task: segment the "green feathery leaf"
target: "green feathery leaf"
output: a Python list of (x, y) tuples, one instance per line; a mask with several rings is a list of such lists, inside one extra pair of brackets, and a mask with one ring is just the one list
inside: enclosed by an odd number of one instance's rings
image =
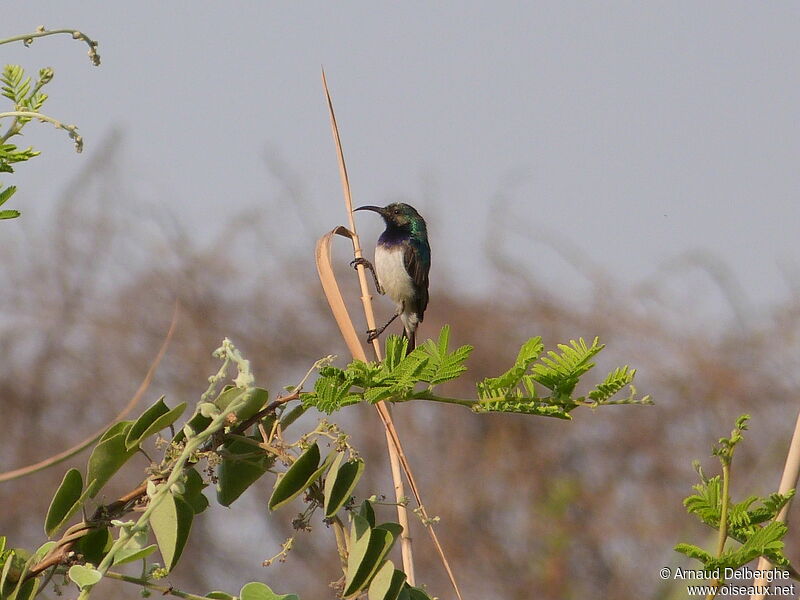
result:
[(8, 98), (18, 105), (22, 104), (30, 89), (31, 77), (25, 77), (24, 69), (18, 65), (9, 65), (4, 66), (2, 75), (0, 78), (0, 83), (2, 83), (2, 95)]
[(720, 476), (715, 476), (710, 478), (705, 482), (692, 486), (698, 493), (685, 498), (683, 503), (689, 513), (694, 514), (705, 524), (715, 529), (719, 527), (720, 513), (721, 481)]
[(636, 372), (636, 369), (630, 369), (627, 365), (617, 368), (608, 375), (603, 382), (599, 384), (588, 394), (588, 398), (599, 404), (605, 402), (626, 386), (632, 382)]
[(705, 564), (713, 560), (713, 557), (708, 552), (697, 546), (685, 543), (679, 543), (674, 548), (674, 550), (692, 558), (699, 560)]
[(531, 364), (538, 358), (544, 348), (541, 337), (536, 336), (524, 343), (520, 350), (513, 366), (499, 377), (485, 379), (483, 382), (479, 383), (479, 388), (482, 387), (491, 395), (498, 395), (499, 390), (515, 388), (523, 378)]
[(473, 411), (477, 413), (497, 412), (527, 414), (552, 417), (568, 420), (573, 419), (568, 411), (575, 407), (565, 407), (564, 405), (550, 404), (542, 402), (533, 402), (529, 399), (524, 398), (519, 400), (511, 398), (489, 401), (481, 401), (473, 407)]
[(326, 373), (315, 382), (314, 393), (302, 394), (302, 401), (305, 406), (312, 406), (323, 412), (330, 414), (343, 407), (360, 401), (360, 396), (349, 393), (353, 382), (342, 370), (334, 367), (326, 367), (320, 370)]
[(427, 340), (418, 350), (428, 356), (428, 361), (423, 371), (422, 380), (429, 382), (431, 386), (455, 379), (468, 369), (464, 364), (474, 348), (469, 345), (461, 346), (452, 352), (448, 351), (450, 332), (450, 325), (445, 325), (441, 329), (438, 341)]
[(540, 362), (533, 365), (532, 370), (533, 378), (538, 382), (559, 395), (567, 396), (571, 395), (580, 377), (595, 365), (590, 360), (605, 347), (599, 343), (599, 339), (595, 338), (591, 346), (588, 346), (582, 337), (578, 341), (572, 340), (569, 345), (559, 344), (558, 347), (561, 352), (549, 351), (546, 356), (541, 358)]

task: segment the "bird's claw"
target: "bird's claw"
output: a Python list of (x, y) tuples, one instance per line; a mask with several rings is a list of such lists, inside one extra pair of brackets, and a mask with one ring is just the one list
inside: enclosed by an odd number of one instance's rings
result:
[(367, 342), (369, 343), (377, 339), (380, 333), (377, 329), (371, 329), (366, 332), (367, 334)]
[(349, 263), (352, 267), (356, 269), (359, 265), (369, 270), (372, 274), (376, 289), (379, 294), (383, 295), (384, 291), (380, 284), (377, 274), (373, 265), (370, 261), (362, 257), (360, 257), (355, 259)]
[(351, 267), (356, 268), (360, 265), (364, 266), (366, 268), (372, 268), (371, 263), (367, 259), (363, 258), (356, 258), (349, 263)]

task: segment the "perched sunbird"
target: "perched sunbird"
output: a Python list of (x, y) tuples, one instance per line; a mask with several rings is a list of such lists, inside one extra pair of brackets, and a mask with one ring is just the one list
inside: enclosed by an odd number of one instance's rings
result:
[(428, 290), (431, 255), (425, 220), (412, 206), (404, 203), (392, 203), (385, 207), (363, 206), (354, 210), (368, 210), (381, 214), (387, 227), (379, 237), (374, 256), (374, 266), (366, 259), (356, 259), (351, 264), (355, 266), (361, 264), (372, 271), (378, 293), (387, 294), (396, 304), (396, 314), (382, 327), (367, 332), (369, 342), (379, 336), (399, 315), (403, 324), (404, 334), (408, 341), (408, 351), (414, 349), (417, 326), (423, 319), (429, 298)]

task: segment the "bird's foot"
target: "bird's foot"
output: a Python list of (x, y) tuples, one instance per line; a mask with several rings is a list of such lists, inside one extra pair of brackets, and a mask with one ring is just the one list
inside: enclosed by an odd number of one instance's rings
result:
[(355, 259), (349, 263), (353, 268), (357, 269), (358, 266), (362, 266), (367, 269), (371, 271), (377, 292), (383, 296), (384, 291), (381, 286), (377, 276), (376, 272), (372, 263), (364, 258), (360, 257)]
[(348, 264), (355, 269), (360, 265), (368, 269), (373, 270), (373, 265), (369, 260), (360, 257), (353, 260)]
[(373, 341), (379, 337), (386, 329), (397, 317), (399, 313), (395, 313), (395, 314), (387, 323), (380, 327), (376, 329), (371, 329), (367, 331), (367, 342), (369, 343)]

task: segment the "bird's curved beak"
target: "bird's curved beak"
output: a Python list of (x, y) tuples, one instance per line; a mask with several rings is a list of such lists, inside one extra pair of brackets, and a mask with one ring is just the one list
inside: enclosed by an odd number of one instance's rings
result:
[(382, 215), (384, 214), (384, 209), (381, 207), (369, 205), (365, 205), (367, 206), (362, 206), (355, 209), (354, 210), (354, 211), (367, 210), (372, 211), (378, 213)]

